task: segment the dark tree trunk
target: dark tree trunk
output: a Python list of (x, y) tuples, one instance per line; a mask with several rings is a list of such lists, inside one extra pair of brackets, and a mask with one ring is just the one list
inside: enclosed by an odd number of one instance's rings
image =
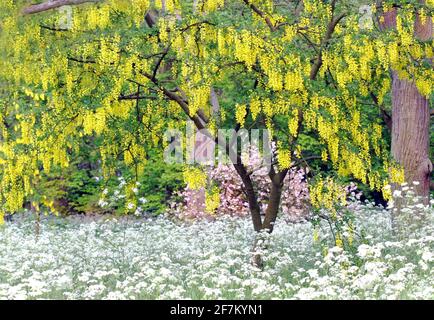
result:
[[(252, 260), (252, 264), (260, 269), (263, 269), (263, 261), (261, 251), (266, 248), (266, 242), (265, 233), (273, 233), (274, 226), (280, 207), (283, 182), (288, 170), (284, 170), (277, 173), (276, 174), (272, 168), (270, 172), (271, 187), (269, 199), (266, 211), (265, 212), (265, 217), (263, 223), (260, 214), (260, 209), (255, 191), (254, 191), (252, 182), (249, 175), (247, 181), (242, 180), (248, 197), (250, 210), (255, 230), (257, 233), (252, 249), (253, 253)], [(237, 170), (241, 177), (244, 175), (243, 170)]]
[(262, 225), (262, 229), (266, 229), (270, 233), (273, 231), (275, 222), (278, 214), (278, 211), (280, 207), (281, 199), (283, 184), (284, 179), (288, 171), (287, 169), (281, 171), (276, 174), (270, 174), (271, 184), (271, 189), (270, 193), (269, 202), (266, 210), (265, 215), (264, 221)]
[(233, 164), (235, 169), (242, 180), (249, 205), (252, 220), (254, 229), (256, 232), (260, 232), (262, 228), (262, 221), (260, 213), (260, 208), (255, 190), (254, 189), (253, 183), (250, 176), (247, 171), (245, 167), (240, 161), (236, 161), (238, 162)]

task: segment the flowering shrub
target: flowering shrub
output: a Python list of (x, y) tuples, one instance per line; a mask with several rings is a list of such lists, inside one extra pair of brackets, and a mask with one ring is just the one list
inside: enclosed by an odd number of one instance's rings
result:
[(124, 177), (118, 177), (118, 184), (113, 190), (109, 190), (109, 188), (105, 188), (102, 192), (101, 196), (99, 200), (98, 204), (101, 208), (106, 210), (110, 212), (114, 211), (119, 213), (132, 214), (139, 216), (144, 214), (143, 205), (147, 203), (147, 198), (139, 196), (139, 188), (141, 183), (137, 181), (128, 181), (128, 183)]
[[(231, 164), (224, 164), (220, 163), (215, 167), (210, 167), (208, 175), (210, 179), (208, 184), (211, 185), (210, 191), (206, 192), (204, 187), (198, 191), (188, 187), (181, 191), (178, 196), (184, 201), (180, 204), (173, 203), (171, 208), (172, 212), (176, 212), (179, 217), (192, 219), (196, 218), (217, 216), (221, 215), (240, 216), (245, 216), (249, 214), (249, 208), (247, 198), (243, 191), (241, 179)], [(309, 212), (309, 192), (306, 178), (307, 170), (300, 168), (292, 168), (288, 173), (284, 181), (284, 185), (282, 194), (281, 211), (285, 216), (291, 220), (299, 220), (305, 218)], [(265, 211), (268, 201), (270, 186), (267, 167), (262, 162), (262, 158), (260, 153), (256, 148), (251, 148), (248, 159), (247, 171), (251, 173), (251, 177), (254, 183), (258, 197), (258, 200), (262, 210)], [(215, 198), (211, 206), (212, 210), (207, 209), (206, 203), (209, 198), (214, 197), (218, 191), (220, 195), (217, 202)]]
[[(352, 182), (345, 186), (337, 183), (330, 177), (323, 179), (319, 176), (315, 179), (315, 183), (309, 186), (307, 179), (308, 169), (298, 168), (291, 168), (284, 180), (280, 210), (281, 215), (287, 220), (297, 222), (308, 219), (314, 224), (314, 237), (317, 238), (320, 231), (318, 226), (324, 219), (331, 231), (336, 245), (347, 250), (354, 250), (353, 241), (357, 233), (354, 227), (354, 216), (350, 210), (360, 205), (359, 201), (362, 194), (357, 188), (356, 184)], [(231, 164), (219, 164), (215, 167), (210, 168), (208, 173), (210, 190), (203, 187), (198, 190), (187, 187), (178, 194), (178, 198), (182, 199), (183, 203), (172, 203), (170, 210), (171, 215), (175, 214), (178, 218), (190, 220), (201, 218), (212, 219), (218, 216), (226, 215), (231, 216), (249, 216), (249, 207), (247, 198), (243, 191), (241, 179)], [(247, 170), (251, 175), (258, 197), (262, 212), (266, 210), (270, 188), (268, 169), (263, 163), (258, 149), (252, 148), (249, 151), (249, 157), (244, 157), (244, 163), (248, 163)], [(207, 183), (203, 180), (207, 173), (201, 171), (202, 186)]]

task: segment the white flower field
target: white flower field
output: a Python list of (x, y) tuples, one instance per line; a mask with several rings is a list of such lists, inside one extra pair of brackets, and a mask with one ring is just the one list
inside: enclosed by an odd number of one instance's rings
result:
[[(366, 230), (365, 243), (358, 243), (353, 253), (331, 245), (327, 248), (312, 239), (312, 226), (309, 222), (293, 224), (279, 219), (263, 253), (265, 265), (262, 271), (253, 267), (250, 261), (252, 244), (255, 239), (249, 218), (221, 218), (213, 222), (198, 221), (191, 224), (174, 222), (166, 218), (98, 218), (91, 221), (78, 218), (42, 218), (40, 234), (36, 240), (34, 217), (26, 215), (0, 227), (0, 299), (434, 299), (434, 225), (431, 211), (424, 226), (400, 239), (392, 235), (389, 212), (372, 206), (364, 206), (357, 211), (357, 230)], [(320, 233), (320, 239), (326, 240), (330, 237), (325, 224)]]

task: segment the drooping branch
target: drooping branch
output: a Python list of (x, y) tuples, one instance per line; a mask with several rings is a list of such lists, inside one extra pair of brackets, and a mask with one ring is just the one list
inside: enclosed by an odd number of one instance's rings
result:
[(248, 6), (258, 15), (264, 20), (272, 32), (273, 31), (276, 29), (276, 28), (271, 21), (269, 17), (265, 16), (267, 15), (256, 6), (251, 2), (248, 0), (243, 0), (246, 5)]
[(322, 53), (324, 48), (331, 38), (335, 29), (335, 28), (340, 21), (345, 17), (344, 13), (332, 18), (329, 24), (328, 24), (326, 33), (321, 44), (321, 48), (318, 56), (315, 62), (312, 67), (310, 75), (310, 80), (315, 80), (316, 77), (323, 62), (322, 57)]
[(392, 129), (392, 116), (385, 110), (384, 106), (380, 104), (377, 96), (372, 92), (370, 92), (370, 95), (375, 104), (380, 110), (383, 120), (385, 123), (389, 131), (393, 130)]
[(44, 29), (51, 31), (58, 32), (65, 32), (70, 30), (63, 28), (57, 28), (44, 25), (40, 25), (41, 28)]
[(315, 80), (316, 77), (323, 63), (322, 56), (323, 51), (325, 47), (331, 38), (338, 23), (345, 17), (345, 13), (341, 13), (340, 15), (336, 16), (334, 14), (335, 12), (336, 0), (333, 0), (331, 3), (332, 12), (332, 16), (330, 21), (327, 27), (326, 33), (322, 41), (321, 42), (321, 46), (320, 51), (316, 60), (312, 67), (310, 75), (310, 80)]
[(154, 96), (145, 95), (141, 95), (137, 92), (138, 93), (135, 93), (127, 95), (120, 95), (118, 98), (119, 101), (126, 100), (157, 100), (158, 98)]
[(187, 115), (194, 123), (196, 127), (200, 130), (205, 129), (205, 122), (198, 114), (192, 115), (191, 114), (190, 109), (187, 102), (180, 96), (161, 85), (157, 79), (153, 77), (154, 76), (145, 72), (141, 71), (140, 73), (147, 78), (156, 85), (165, 96), (171, 100), (175, 101), (183, 110)]
[(77, 58), (69, 56), (68, 55), (67, 60), (72, 61), (79, 63), (88, 64), (96, 64), (96, 61), (91, 59), (87, 60)]
[(158, 60), (154, 68), (152, 75), (152, 79), (154, 79), (155, 81), (157, 73), (164, 59), (169, 52), (171, 46), (169, 43), (169, 45), (164, 51), (160, 58)]
[(184, 32), (192, 28), (192, 27), (196, 27), (196, 26), (200, 27), (200, 26), (205, 24), (208, 25), (215, 26), (215, 24), (206, 20), (202, 21), (196, 22), (185, 27), (180, 29), (181, 32)]
[(23, 9), (22, 13), (25, 14), (33, 14), (42, 12), (58, 8), (63, 6), (72, 5), (77, 5), (85, 3), (94, 2), (100, 2), (104, 0), (48, 0), (50, 1), (43, 2), (39, 4), (34, 4), (27, 7)]

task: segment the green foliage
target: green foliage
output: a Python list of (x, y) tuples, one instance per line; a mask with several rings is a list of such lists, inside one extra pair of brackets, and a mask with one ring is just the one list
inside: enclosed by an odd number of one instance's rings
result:
[(182, 175), (182, 168), (178, 165), (168, 165), (160, 161), (152, 161), (147, 167), (140, 180), (141, 184), (139, 189), (141, 193), (147, 200), (147, 202), (141, 206), (147, 213), (160, 214), (166, 211), (169, 201), (173, 201), (175, 196), (175, 192), (184, 187), (184, 181)]
[[(19, 14), (28, 2), (7, 0), (1, 3), (0, 78), (5, 94), (2, 98), (0, 159), (1, 177), (0, 204), (3, 211), (13, 212), (19, 210), (25, 201), (46, 201), (48, 205), (58, 198), (67, 197), (73, 211), (93, 211), (102, 181), (110, 188), (115, 187), (114, 177), (123, 176), (130, 182), (141, 181), (140, 190), (148, 199), (146, 210), (160, 213), (167, 198), (180, 181), (175, 174), (161, 168), (157, 158), (166, 144), (164, 133), (167, 128), (184, 129), (188, 119), (214, 133), (219, 128), (269, 129), (278, 151), (273, 162), (281, 172), (289, 168), (292, 162), (311, 154), (322, 157), (311, 166), (323, 171), (330, 171), (343, 179), (359, 181), (378, 191), (391, 182), (401, 182), (403, 175), (390, 159), (378, 108), (387, 108), (391, 68), (404, 78), (412, 78), (424, 96), (432, 92), (433, 69), (417, 62), (432, 55), (432, 46), (412, 38), (413, 13), (427, 9), (414, 3), (399, 14), (400, 29), (384, 33), (379, 29), (360, 29), (359, 22), (358, 1), (339, 1), (336, 6), (329, 1), (308, 0), (300, 9), (294, 4), (279, 6), (271, 1), (236, 1), (204, 0), (194, 13), (191, 1), (168, 1), (164, 10), (161, 1), (135, 0), (133, 6), (126, 0), (110, 0), (71, 7), (73, 18), (70, 26), (61, 26), (62, 13), (53, 10), (32, 15)], [(211, 87), (217, 92), (220, 108), (219, 113), (213, 113), (210, 98)], [(125, 211), (126, 202), (115, 210)], [(84, 171), (82, 163), (92, 166)], [(144, 22), (144, 15), (154, 21)]]

